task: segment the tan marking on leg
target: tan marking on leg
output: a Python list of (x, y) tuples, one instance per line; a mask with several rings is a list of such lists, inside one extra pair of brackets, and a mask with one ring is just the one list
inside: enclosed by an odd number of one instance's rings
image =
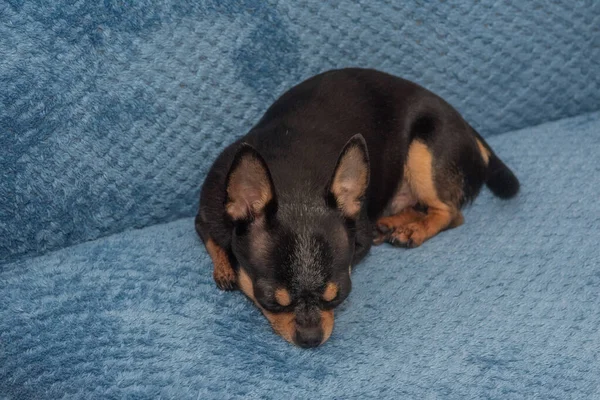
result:
[(489, 151), (483, 144), (480, 140), (476, 138), (476, 141), (481, 155), (483, 159), (485, 164), (488, 165), (490, 157), (491, 156)]
[(381, 218), (377, 222), (378, 225), (381, 225), (390, 229), (410, 223), (424, 218), (426, 214), (422, 212), (418, 211), (412, 207), (408, 207), (397, 214)]
[(427, 207), (427, 213), (421, 218), (408, 222), (407, 218), (411, 213), (397, 219), (405, 219), (406, 223), (396, 227), (395, 231), (390, 236), (390, 241), (412, 247), (419, 246), (425, 241), (448, 227), (455, 217), (458, 211), (455, 207), (450, 206), (440, 200), (435, 186), (432, 155), (426, 144), (418, 140), (414, 140), (410, 145), (405, 169), (405, 179), (410, 186), (412, 192), (419, 202)]
[(225, 250), (215, 243), (212, 239), (208, 239), (205, 244), (207, 251), (213, 262), (213, 277), (219, 289), (224, 290), (233, 290), (235, 287), (236, 279), (236, 275), (235, 271), (231, 265), (227, 254)]
[(442, 208), (444, 205), (439, 199), (435, 187), (433, 173), (433, 158), (431, 153), (426, 144), (418, 140), (414, 140), (410, 145), (405, 169), (405, 178), (418, 202), (431, 206)]
[(391, 236), (410, 247), (417, 247), (427, 240), (448, 227), (452, 219), (452, 217), (448, 209), (438, 209), (429, 207), (426, 217), (418, 221), (408, 224), (401, 228), (398, 228)]

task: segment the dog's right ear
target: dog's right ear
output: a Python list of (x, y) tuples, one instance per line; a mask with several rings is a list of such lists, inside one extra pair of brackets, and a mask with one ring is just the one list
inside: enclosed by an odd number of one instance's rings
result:
[(275, 192), (271, 176), (265, 161), (257, 151), (249, 144), (243, 143), (237, 152), (235, 156), (227, 176), (226, 183), (227, 198), (226, 207), (227, 214), (235, 221), (250, 221), (259, 216), (264, 214), (267, 206), (274, 204), (275, 200)]
[(335, 204), (345, 217), (355, 219), (358, 215), (362, 206), (362, 201), (369, 185), (370, 175), (370, 166), (367, 146), (365, 140), (361, 134), (356, 134), (345, 145), (338, 159), (337, 163), (329, 188), (329, 193), (335, 200)]

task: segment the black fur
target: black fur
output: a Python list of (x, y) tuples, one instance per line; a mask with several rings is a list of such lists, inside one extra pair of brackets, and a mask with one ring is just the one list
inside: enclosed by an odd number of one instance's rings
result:
[(504, 199), (508, 199), (513, 197), (518, 193), (520, 186), (519, 181), (510, 169), (493, 153), (490, 158), (489, 164), (487, 172), (486, 183), (489, 189), (497, 196)]
[(519, 180), (517, 178), (514, 174), (494, 152), (484, 139), (480, 135), (480, 134), (471, 128), (475, 135), (490, 153), (490, 157), (488, 166), (485, 172), (485, 182), (488, 188), (498, 197), (504, 199), (508, 199), (514, 197), (519, 192), (520, 186)]
[[(436, 171), (442, 171), (435, 179), (442, 198), (445, 186), (454, 182), (462, 188), (458, 207), (475, 197), (485, 182), (496, 195), (504, 198), (513, 196), (518, 191), (518, 181), (509, 169), (496, 157), (483, 140), (450, 105), (434, 94), (411, 82), (374, 70), (351, 68), (322, 73), (290, 89), (275, 102), (248, 134), (226, 148), (212, 166), (202, 187), (199, 213), (196, 219), (196, 229), (204, 241), (210, 238), (230, 253), (233, 262), (241, 264), (258, 287), (257, 300), (266, 309), (273, 311), (295, 310), (298, 319), (312, 320), (315, 310), (334, 307), (346, 298), (351, 288), (348, 266), (357, 264), (368, 252), (371, 245), (373, 224), (383, 213), (401, 181), (409, 145), (414, 138), (425, 142), (433, 154)], [(227, 200), (226, 179), (242, 143), (251, 144), (268, 167), (275, 193), (274, 206), (266, 210), (267, 248), (260, 260), (252, 255), (253, 229), (252, 222), (233, 223), (224, 210)], [(335, 201), (328, 189), (342, 148), (355, 134), (361, 134), (368, 150), (370, 180), (359, 217), (349, 220), (340, 214)], [(285, 286), (292, 294), (293, 304), (285, 309), (273, 302), (272, 289)], [(333, 304), (324, 304), (319, 295), (328, 281), (335, 281), (340, 288), (340, 294)], [(487, 169), (474, 138), (479, 138), (492, 154)], [(312, 252), (299, 249), (308, 244), (312, 247)], [(304, 314), (312, 309), (312, 317)], [(298, 259), (304, 253), (307, 260)]]

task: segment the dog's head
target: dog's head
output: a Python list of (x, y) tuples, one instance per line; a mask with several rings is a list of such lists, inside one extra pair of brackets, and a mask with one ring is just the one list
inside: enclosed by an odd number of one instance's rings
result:
[(226, 180), (227, 199), (226, 212), (235, 225), (231, 248), (239, 263), (238, 283), (240, 288), (262, 311), (276, 332), (288, 341), (303, 347), (315, 347), (325, 342), (332, 333), (334, 321), (334, 309), (346, 299), (351, 289), (351, 265), (355, 247), (355, 229), (358, 218), (365, 218), (363, 211), (363, 199), (369, 183), (369, 162), (366, 144), (361, 135), (355, 135), (342, 149), (329, 182), (317, 191), (317, 201), (297, 203), (278, 195), (267, 164), (254, 148), (246, 144), (242, 145), (234, 158)]

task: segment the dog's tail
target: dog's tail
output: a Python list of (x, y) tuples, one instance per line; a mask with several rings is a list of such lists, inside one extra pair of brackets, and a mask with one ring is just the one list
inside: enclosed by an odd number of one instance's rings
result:
[(489, 155), (488, 164), (486, 174), (485, 182), (488, 188), (498, 197), (504, 199), (508, 199), (513, 197), (518, 193), (520, 186), (519, 181), (515, 175), (493, 151), (484, 139), (473, 129), (477, 139), (487, 151)]
[(503, 199), (508, 199), (513, 197), (518, 193), (520, 186), (519, 181), (512, 171), (492, 152), (489, 161), (486, 179), (486, 184), (491, 191), (497, 196)]

